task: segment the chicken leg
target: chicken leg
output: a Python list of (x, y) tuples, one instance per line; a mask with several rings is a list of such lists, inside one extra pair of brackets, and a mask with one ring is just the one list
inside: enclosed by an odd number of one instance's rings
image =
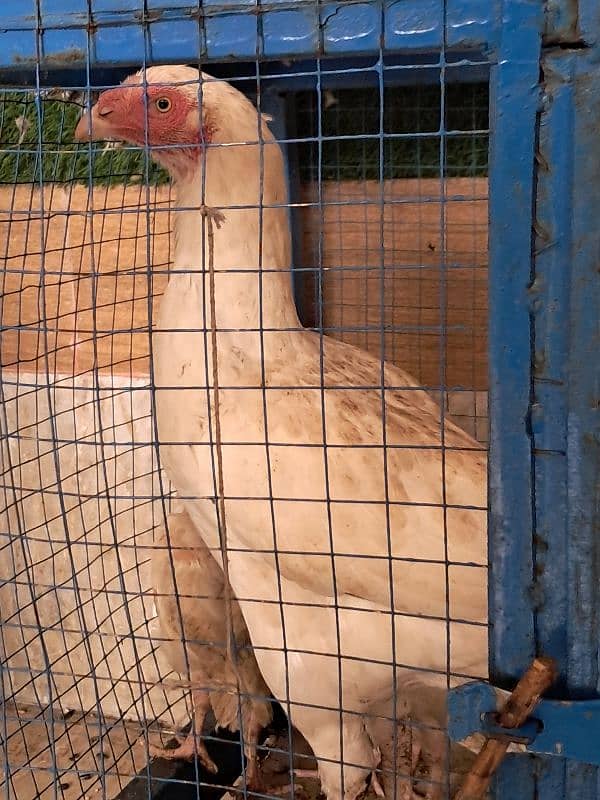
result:
[(244, 732), (246, 737), (244, 749), (246, 758), (245, 777), (246, 786), (249, 791), (265, 794), (265, 785), (259, 763), (258, 758), (258, 740), (263, 726), (259, 721), (255, 721), (248, 726), (248, 730)]
[(218, 767), (210, 757), (201, 738), (205, 719), (210, 707), (209, 693), (204, 690), (192, 690), (192, 696), (193, 708), (192, 727), (189, 733), (182, 741), (177, 737), (180, 742), (179, 746), (175, 748), (155, 747), (151, 745), (150, 752), (154, 756), (172, 760), (192, 760), (195, 756), (207, 770), (215, 775), (218, 771)]

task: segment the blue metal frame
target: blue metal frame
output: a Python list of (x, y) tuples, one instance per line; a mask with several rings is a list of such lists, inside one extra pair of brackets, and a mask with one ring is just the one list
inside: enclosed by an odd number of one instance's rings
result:
[[(85, 0), (4, 0), (0, 13), (0, 68), (12, 68), (37, 63), (37, 30), (43, 31), (40, 56), (44, 67), (67, 63), (78, 67), (85, 63), (89, 40), (92, 67), (141, 63), (146, 58), (151, 61), (241, 61), (311, 56), (317, 53), (324, 56), (352, 56), (364, 53), (377, 53), (382, 45), (384, 50), (410, 52), (439, 51), (445, 46), (452, 49), (494, 48), (501, 35), (502, 22), (493, 5), (476, 0), (347, 0), (340, 2), (309, 0), (266, 0), (259, 4), (252, 0), (204, 0), (202, 4), (178, 0), (93, 0), (91, 15)], [(382, 43), (382, 10), (384, 31)], [(444, 27), (444, 6), (447, 23)]]
[(531, 329), (529, 288), (532, 270), (535, 136), (540, 94), (539, 83), (539, 62), (541, 51), (542, 9), (538, 1), (506, 3), (505, 30), (498, 63), (492, 70), (491, 82), (490, 219), (489, 304), (490, 374), (490, 466), (489, 471), (490, 515), (490, 565), (491, 677), (498, 685), (509, 684), (522, 674), (535, 654), (533, 634), (534, 623), (530, 591), (533, 572), (532, 532), (533, 528), (531, 445), (529, 420), (531, 391)]
[[(541, 226), (536, 256), (536, 279), (547, 286), (536, 312), (536, 365), (534, 384), (541, 422), (535, 438), (538, 487), (538, 534), (553, 545), (561, 543), (568, 568), (548, 574), (552, 564), (544, 563), (538, 620), (541, 635), (548, 643), (548, 653), (559, 660), (570, 697), (584, 698), (598, 691), (600, 675), (597, 654), (600, 637), (600, 619), (598, 510), (600, 501), (600, 405), (599, 401), (600, 287), (598, 264), (600, 249), (600, 160), (598, 156), (598, 132), (600, 128), (600, 70), (596, 50), (576, 53), (560, 50), (547, 53), (542, 61), (546, 104), (541, 119), (539, 151), (543, 160), (551, 166), (539, 179), (538, 219)], [(550, 490), (562, 489), (559, 503)]]
[[(576, 702), (542, 702), (537, 715), (548, 727), (530, 746), (530, 751), (561, 752), (561, 758), (529, 760), (517, 756), (507, 759), (496, 780), (496, 797), (513, 797), (517, 785), (520, 797), (590, 800), (600, 797), (600, 731), (597, 718), (599, 689), (598, 644), (600, 640), (600, 538), (598, 534), (600, 455), (599, 418), (600, 287), (598, 264), (600, 249), (600, 160), (597, 156), (600, 125), (600, 63), (596, 40), (600, 31), (600, 10), (590, 3), (581, 3), (579, 19), (571, 17), (572, 2), (555, 5), (557, 29), (545, 28), (548, 46), (542, 49), (536, 10), (531, 8), (530, 26), (506, 27), (506, 46), (500, 46), (499, 65), (492, 70), (493, 139), (490, 178), (490, 332), (491, 350), (490, 557), (491, 677), (496, 684), (510, 686), (526, 668), (534, 655), (552, 655), (561, 669), (554, 695)], [(450, 702), (460, 721), (460, 702), (466, 704), (484, 730), (486, 726), (480, 716), (483, 687), (459, 689)]]
[[(599, 696), (600, 593), (598, 516), (600, 505), (600, 321), (600, 274), (597, 267), (600, 250), (600, 160), (598, 156), (598, 131), (600, 127), (600, 73), (597, 48), (573, 51), (555, 48), (546, 52), (542, 60), (543, 98), (539, 140), (539, 161), (533, 321), (535, 349), (533, 388), (536, 423), (533, 429), (536, 531), (536, 645), (559, 662), (562, 681), (558, 695), (576, 700)], [(591, 800), (600, 794), (598, 769), (580, 763), (548, 763), (540, 776), (540, 792), (543, 797)]]

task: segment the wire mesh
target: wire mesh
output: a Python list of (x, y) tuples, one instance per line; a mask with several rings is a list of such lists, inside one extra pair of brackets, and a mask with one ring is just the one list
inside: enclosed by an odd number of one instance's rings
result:
[[(290, 782), (292, 791), (353, 798), (377, 771), (388, 798), (401, 797), (414, 771), (414, 791), (446, 795), (468, 758), (461, 752), (445, 764), (443, 689), (483, 670), (486, 657), (485, 444), (487, 440), (486, 287), (487, 233), (487, 85), (464, 83), (470, 65), (447, 63), (444, 56), (427, 66), (434, 83), (420, 84), (417, 64), (401, 67), (416, 83), (400, 87), (382, 58), (368, 72), (352, 71), (355, 88), (336, 88), (325, 61), (272, 82), (260, 62), (230, 81), (257, 105), (230, 123), (211, 106), (212, 78), (192, 85), (196, 115), (218, 115), (201, 133), (196, 179), (190, 187), (180, 173), (173, 187), (152, 156), (176, 170), (156, 133), (155, 77), (148, 76), (138, 141), (74, 144), (72, 135), (81, 113), (117, 83), (45, 91), (11, 87), (0, 99), (0, 249), (2, 261), (2, 581), (0, 592), (4, 796), (17, 798), (220, 797), (228, 787), (274, 795)], [(204, 754), (184, 769), (152, 754), (199, 710), (198, 729), (219, 772), (211, 776)], [(271, 126), (287, 158), (289, 201), (268, 130), (257, 121), (271, 111), (272, 87), (286, 98)], [(251, 764), (256, 737), (263, 785), (242, 769), (242, 750)], [(290, 274), (287, 222), (294, 225), (294, 272)], [(320, 784), (294, 772), (319, 764)], [(286, 289), (294, 278), (300, 327)], [(312, 87), (298, 91), (285, 87), (296, 76)], [(412, 764), (412, 740), (424, 747), (418, 764)], [(441, 404), (433, 417), (421, 388)], [(474, 440), (444, 425), (451, 416)], [(177, 73), (166, 71), (158, 83), (177, 84)], [(459, 479), (461, 471), (478, 476), (466, 489)], [(187, 72), (175, 90), (190, 89)], [(264, 701), (276, 700), (273, 721)], [(329, 345), (329, 338), (361, 349)]]
[[(323, 175), (326, 212), (322, 259), (325, 332), (378, 354), (381, 325), (386, 337), (385, 359), (404, 367), (425, 387), (438, 387), (440, 371), (440, 335), (446, 336), (446, 409), (466, 431), (483, 443), (487, 440), (487, 175), (488, 101), (487, 84), (448, 84), (445, 129), (440, 133), (440, 86), (392, 87), (383, 93), (385, 134), (382, 164), (385, 192), (384, 225), (386, 270), (383, 277), (378, 266), (381, 250), (378, 239), (379, 143), (376, 130), (380, 104), (372, 89), (327, 91), (323, 105)], [(310, 204), (319, 190), (315, 175), (316, 93), (304, 92), (294, 98), (293, 113), (296, 135), (300, 138), (298, 164), (301, 198)], [(319, 263), (319, 227), (315, 209), (305, 208), (299, 223), (303, 236), (300, 265), (305, 271), (302, 287), (303, 321), (314, 325), (318, 315), (315, 274), (310, 266)], [(444, 173), (451, 187), (446, 198), (446, 254), (442, 253), (439, 217), (440, 175), (440, 145), (446, 153)], [(447, 324), (440, 334), (440, 259), (444, 257), (453, 277), (448, 280)]]

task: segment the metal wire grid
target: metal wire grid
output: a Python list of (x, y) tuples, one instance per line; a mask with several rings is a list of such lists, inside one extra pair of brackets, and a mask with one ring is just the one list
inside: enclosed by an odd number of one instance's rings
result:
[[(488, 105), (487, 84), (448, 83), (445, 126), (453, 135), (439, 134), (440, 86), (433, 84), (390, 87), (384, 90), (383, 109), (386, 131), (394, 136), (384, 141), (383, 167), (386, 190), (384, 225), (386, 270), (383, 277), (378, 266), (379, 250), (377, 230), (379, 209), (376, 201), (379, 166), (378, 141), (362, 137), (376, 132), (379, 109), (377, 94), (370, 89), (325, 91), (323, 107), (323, 174), (326, 211), (325, 230), (321, 233), (316, 209), (305, 208), (299, 224), (303, 232), (302, 266), (306, 271), (303, 292), (304, 320), (313, 326), (319, 314), (314, 265), (319, 262), (319, 236), (325, 240), (322, 264), (324, 332), (378, 354), (380, 329), (384, 325), (386, 341), (385, 360), (406, 368), (424, 386), (437, 387), (440, 367), (439, 321), (440, 235), (439, 225), (440, 147), (445, 148), (446, 173), (453, 191), (447, 201), (447, 266), (453, 277), (448, 281), (446, 369), (448, 373), (447, 411), (475, 438), (487, 442), (487, 176)], [(319, 182), (315, 179), (317, 140), (297, 144), (300, 189), (303, 199), (314, 200)], [(305, 91), (293, 99), (296, 134), (316, 136), (316, 95)]]
[[(9, 458), (4, 473), (8, 528), (3, 533), (11, 577), (4, 589), (16, 596), (10, 613), (3, 612), (3, 648), (10, 656), (2, 666), (7, 701), (17, 701), (31, 690), (28, 700), (45, 709), (78, 707), (96, 712), (101, 746), (107, 741), (106, 707), (120, 685), (136, 687), (125, 702), (120, 697), (116, 717), (132, 717), (138, 732), (146, 732), (148, 720), (163, 716), (178, 699), (156, 700), (143, 670), (165, 676), (157, 660), (156, 635), (149, 629), (149, 583), (142, 573), (153, 529), (164, 522), (166, 492), (158, 475), (155, 434), (150, 420), (152, 386), (144, 374), (150, 345), (147, 328), (153, 314), (152, 299), (171, 259), (168, 248), (157, 257), (156, 238), (150, 236), (153, 220), (171, 213), (167, 188), (150, 211), (149, 177), (160, 183), (162, 177), (143, 158), (142, 185), (120, 184), (123, 154), (130, 149), (104, 151), (105, 179), (117, 196), (114, 209), (98, 208), (92, 192), (92, 209), (79, 214), (92, 226), (91, 239), (101, 243), (82, 279), (83, 248), (69, 244), (68, 235), (78, 174), (59, 171), (61, 149), (51, 142), (52, 166), (44, 176), (40, 152), (49, 149), (37, 124), (35, 141), (28, 152), (26, 139), (5, 150), (18, 161), (26, 154), (37, 158), (32, 177), (40, 188), (38, 215), (25, 206), (25, 234), (20, 253), (10, 255), (19, 203), (16, 182), (11, 184), (4, 286), (16, 277), (4, 294), (3, 326), (16, 336), (20, 348), (25, 334), (33, 333), (39, 352), (28, 370), (18, 349), (3, 367), (3, 421)], [(327, 64), (317, 64), (311, 132), (286, 143), (316, 152), (315, 166), (303, 171), (316, 185), (316, 199), (295, 198), (295, 208), (318, 218), (317, 265), (323, 266), (328, 254), (327, 234), (336, 223), (326, 216), (331, 207), (340, 219), (344, 209), (378, 210), (379, 241), (378, 260), (379, 314), (375, 321), (366, 313), (360, 331), (355, 331), (327, 300), (326, 283), (345, 270), (343, 247), (336, 252), (327, 273), (317, 272), (317, 329), (343, 338), (357, 332), (375, 353), (390, 358), (382, 309), (399, 304), (397, 295), (385, 297), (385, 275), (395, 268), (385, 257), (389, 233), (384, 227), (384, 208), (407, 205), (406, 197), (387, 196), (384, 181), (397, 178), (388, 161), (393, 141), (410, 144), (433, 138), (439, 145), (439, 159), (428, 167), (439, 183), (439, 193), (416, 192), (417, 207), (433, 203), (439, 211), (439, 379), (429, 387), (435, 392), (448, 389), (445, 364), (448, 345), (446, 297), (449, 283), (447, 212), (450, 202), (463, 203), (484, 201), (477, 179), (485, 169), (478, 156), (469, 168), (472, 189), (455, 197), (449, 187), (448, 141), (456, 134), (479, 146), (488, 124), (452, 125), (445, 79), (454, 66), (441, 59), (439, 101), (429, 112), (438, 114), (437, 130), (389, 132), (383, 125), (388, 102), (382, 60), (377, 67), (378, 122), (370, 140), (379, 151), (370, 176), (362, 174), (363, 192), (350, 199), (340, 189), (342, 149), (345, 143), (364, 149), (364, 132), (325, 132), (327, 96), (320, 86)], [(92, 774), (103, 797), (111, 796), (107, 782), (124, 755), (100, 755), (94, 769), (62, 768), (56, 754), (62, 738), (70, 735), (52, 715), (45, 715), (51, 762), (39, 768), (29, 752), (20, 768), (47, 775), (55, 795), (61, 796), (51, 779), (57, 774), (77, 777), (75, 796), (83, 797), (90, 788), (82, 776)], [(23, 322), (26, 275), (40, 279), (42, 300), (37, 320)], [(34, 553), (35, 546), (53, 551), (48, 559), (63, 555), (68, 565), (66, 576), (40, 576), (42, 559)], [(65, 223), (62, 242), (47, 247), (54, 196), (59, 190)], [(115, 265), (113, 299), (102, 300), (103, 249), (112, 244)], [(4, 705), (5, 770), (13, 781), (8, 762), (11, 738), (21, 734), (22, 720)], [(57, 298), (54, 315), (46, 310), (50, 286), (73, 288), (73, 304), (66, 313)], [(128, 239), (143, 242), (152, 273), (140, 272), (124, 248)], [(81, 635), (89, 667), (83, 674), (67, 634)], [(44, 504), (34, 524), (25, 508), (43, 489)], [(51, 623), (39, 616), (46, 596), (58, 609)], [(130, 741), (124, 749), (130, 778), (138, 768)], [(261, 95), (261, 75), (259, 69), (253, 77), (239, 83)], [(119, 293), (129, 279), (126, 319), (119, 311)], [(372, 291), (354, 292), (353, 305), (367, 307)], [(46, 641), (51, 631), (62, 640), (54, 658)], [(17, 649), (5, 641), (10, 630), (24, 638)], [(100, 586), (90, 590), (92, 566), (100, 568)], [(38, 123), (44, 111), (39, 87), (34, 101)], [(65, 141), (67, 115), (62, 113), (57, 142)], [(138, 299), (148, 310), (141, 325), (135, 310)], [(80, 358), (86, 344), (92, 344), (93, 363)], [(73, 605), (67, 614), (60, 593), (73, 595)], [(35, 215), (44, 220), (31, 247)], [(88, 187), (96, 183), (93, 166), (87, 164)], [(109, 671), (101, 678), (99, 667), (113, 656)], [(74, 453), (70, 472), (63, 470), (67, 453)], [(32, 659), (32, 643), (39, 642), (41, 656)], [(34, 252), (40, 260), (37, 268), (27, 267)], [(97, 636), (98, 656), (86, 640)], [(363, 190), (368, 179), (376, 185), (373, 194)], [(417, 154), (417, 185), (424, 180)], [(87, 678), (91, 702), (80, 689)], [(103, 308), (109, 311), (106, 326), (100, 322)], [(417, 305), (420, 316), (415, 329), (423, 326), (423, 309)], [(326, 158), (326, 143), (334, 148), (334, 157)], [(103, 614), (96, 608), (99, 595), (103, 597)], [(417, 250), (422, 255), (424, 236), (421, 232)], [(61, 189), (54, 187), (53, 176), (60, 175)], [(122, 348), (115, 347), (116, 336), (124, 336)], [(136, 336), (148, 346), (136, 349)], [(50, 482), (44, 464), (52, 464)], [(92, 490), (83, 477), (92, 475)], [(10, 315), (16, 304), (19, 310), (14, 320)], [(103, 358), (103, 339), (110, 344)], [(475, 379), (467, 389), (480, 388)], [(54, 251), (58, 263), (48, 263)], [(25, 663), (13, 666), (19, 655)], [(336, 502), (328, 496), (328, 510)]]
[[(5, 767), (7, 796), (51, 792), (57, 774), (62, 796), (82, 797), (101, 788), (103, 796), (114, 796), (130, 780), (146, 761), (144, 748), (132, 749), (144, 724), (157, 716), (139, 670), (155, 656), (148, 626), (153, 611), (141, 591), (144, 554), (158, 520), (155, 499), (160, 493), (148, 424), (150, 405), (147, 378), (134, 380), (143, 356), (136, 357), (135, 340), (141, 338), (139, 317), (148, 304), (148, 275), (130, 270), (141, 244), (146, 257), (145, 216), (139, 211), (147, 193), (138, 185), (133, 193), (118, 183), (112, 191), (114, 209), (92, 218), (84, 213), (88, 191), (59, 166), (69, 166), (62, 144), (72, 132), (77, 110), (60, 102), (58, 131), (38, 124), (44, 109), (37, 96), (32, 143), (5, 150), (5, 163), (14, 154), (14, 185), (7, 180), (3, 283), (3, 429), (10, 432), (3, 473), (6, 512), (3, 551), (12, 560), (2, 602), (5, 700)], [(82, 242), (100, 242), (95, 258), (103, 262), (103, 247), (114, 260), (104, 301), (98, 299), (99, 273), (89, 268), (90, 254)], [(105, 156), (104, 176), (109, 184), (124, 176), (112, 149)], [(59, 716), (77, 709), (86, 711), (84, 732), (66, 727)], [(39, 193), (17, 185), (16, 178), (25, 172), (25, 180), (36, 181), (47, 163), (45, 180), (59, 179), (41, 186)], [(23, 699), (42, 709), (20, 718), (12, 706)], [(111, 716), (138, 720), (111, 736)], [(9, 769), (7, 757), (16, 747), (19, 770)], [(167, 214), (166, 226), (163, 271), (169, 263)], [(23, 151), (36, 162), (19, 171)], [(22, 105), (32, 102), (28, 93), (19, 103), (14, 94), (6, 102)], [(134, 697), (128, 688), (131, 680), (140, 688)], [(12, 134), (6, 114), (2, 132)], [(41, 131), (52, 138), (38, 146)], [(106, 344), (103, 361), (97, 357), (102, 343)], [(90, 646), (83, 631), (88, 631), (96, 646)], [(46, 728), (48, 747), (40, 746)], [(162, 263), (150, 252), (159, 270)], [(119, 385), (119, 374), (129, 376)], [(114, 263), (126, 268), (115, 272)]]

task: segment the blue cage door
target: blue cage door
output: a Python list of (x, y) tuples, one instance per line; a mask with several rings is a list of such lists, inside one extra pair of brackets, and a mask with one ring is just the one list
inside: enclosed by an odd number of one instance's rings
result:
[(600, 637), (599, 434), (599, 358), (600, 160), (598, 142), (600, 126), (600, 73), (596, 39), (600, 31), (600, 12), (590, 4), (581, 3), (578, 18), (571, 3), (558, 4), (543, 22), (538, 3), (504, 3), (503, 33), (492, 77), (492, 141), (490, 179), (490, 339), (491, 345), (490, 562), (491, 679), (497, 685), (511, 688), (536, 655), (553, 656), (561, 674), (549, 695), (568, 703), (547, 703), (538, 716), (546, 721), (545, 736), (553, 757), (509, 756), (495, 780), (495, 797), (588, 800), (599, 797), (600, 717), (598, 658)]

